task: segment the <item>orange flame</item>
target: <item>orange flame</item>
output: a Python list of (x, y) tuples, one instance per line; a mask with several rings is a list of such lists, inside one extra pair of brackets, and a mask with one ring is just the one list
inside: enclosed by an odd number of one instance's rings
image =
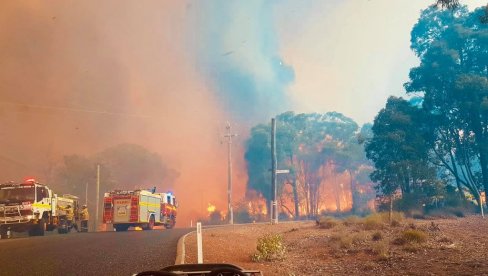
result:
[(207, 210), (209, 214), (214, 212), (216, 210), (216, 206), (211, 204), (212, 203), (208, 203), (208, 205)]

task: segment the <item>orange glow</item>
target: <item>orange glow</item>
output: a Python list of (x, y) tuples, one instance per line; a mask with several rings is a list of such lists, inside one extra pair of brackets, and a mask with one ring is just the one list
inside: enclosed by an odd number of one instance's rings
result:
[[(316, 195), (318, 195), (317, 204), (318, 213), (325, 212), (343, 212), (351, 210), (352, 204), (351, 180), (348, 172), (337, 173), (333, 165), (331, 163), (322, 165), (317, 174), (316, 179), (319, 179), (320, 185)], [(287, 183), (283, 187), (281, 202), (282, 203), (281, 212), (286, 214), (289, 217), (293, 217), (295, 213), (294, 208), (293, 190), (291, 184)], [(308, 210), (307, 203), (307, 197), (311, 196), (304, 184), (305, 180), (299, 170), (298, 175), (297, 187), (300, 201), (299, 206), (299, 211), (300, 215), (306, 215)]]
[(212, 203), (208, 203), (207, 211), (209, 214), (214, 212), (216, 210), (216, 206), (211, 204)]

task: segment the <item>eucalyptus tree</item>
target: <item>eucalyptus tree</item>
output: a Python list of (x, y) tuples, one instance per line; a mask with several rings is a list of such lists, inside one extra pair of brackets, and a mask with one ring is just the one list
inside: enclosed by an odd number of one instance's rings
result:
[(419, 20), (412, 30), (411, 47), (421, 62), (419, 66), (411, 69), (409, 76), (410, 80), (405, 86), (408, 93), (422, 94), (423, 99), (422, 108), (430, 128), (430, 138), (434, 163), (444, 168), (452, 174), (460, 191), (465, 187), (479, 200), (479, 189), (488, 190), (488, 24), (483, 24), (480, 20), (485, 14), (484, 8), (479, 8), (471, 12), (463, 5), (453, 10), (444, 10), (433, 8), (429, 8), (423, 11)]

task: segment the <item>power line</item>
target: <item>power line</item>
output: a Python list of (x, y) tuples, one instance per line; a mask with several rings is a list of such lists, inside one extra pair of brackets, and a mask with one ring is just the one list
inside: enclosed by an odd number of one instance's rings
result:
[(93, 110), (80, 108), (64, 107), (53, 106), (41, 105), (26, 104), (9, 102), (4, 102), (0, 101), (0, 104), (5, 105), (24, 107), (40, 109), (56, 110), (61, 111), (65, 111), (96, 114), (102, 115), (119, 116), (127, 117), (142, 118), (152, 118), (152, 117), (145, 115), (136, 114), (132, 114), (117, 112), (113, 112)]

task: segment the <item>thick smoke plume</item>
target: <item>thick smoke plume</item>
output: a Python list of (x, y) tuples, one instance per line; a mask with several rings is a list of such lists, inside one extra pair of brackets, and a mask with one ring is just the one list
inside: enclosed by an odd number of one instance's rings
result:
[(260, 119), (268, 119), (273, 115), (290, 108), (286, 93), (287, 87), (294, 79), (294, 70), (285, 63), (279, 54), (278, 38), (273, 23), (275, 2), (269, 1), (221, 1), (194, 1), (188, 7), (192, 19), (188, 35), (190, 43), (196, 47), (196, 62), (198, 70), (210, 81), (209, 85), (216, 91), (223, 108), (238, 121), (246, 121)]
[(28, 174), (48, 183), (64, 155), (78, 154), (89, 156), (115, 145), (123, 143), (139, 144), (162, 156), (166, 165), (180, 174), (174, 183), (161, 183), (160, 188), (175, 190), (180, 202), (179, 226), (187, 226), (189, 220), (205, 214), (208, 204), (212, 203), (222, 210), (226, 210), (226, 146), (220, 143), (224, 123), (227, 119), (238, 123), (240, 139), (236, 140), (235, 199), (244, 194), (246, 175), (239, 146), (247, 132), (242, 127), (255, 123), (252, 119), (260, 119), (287, 108), (286, 87), (294, 78), (293, 70), (284, 64), (278, 53), (278, 47), (271, 20), (273, 5), (265, 1), (241, 2), (219, 1), (112, 1), (102, 1), (1, 2), (0, 10), (0, 181), (17, 180)]

